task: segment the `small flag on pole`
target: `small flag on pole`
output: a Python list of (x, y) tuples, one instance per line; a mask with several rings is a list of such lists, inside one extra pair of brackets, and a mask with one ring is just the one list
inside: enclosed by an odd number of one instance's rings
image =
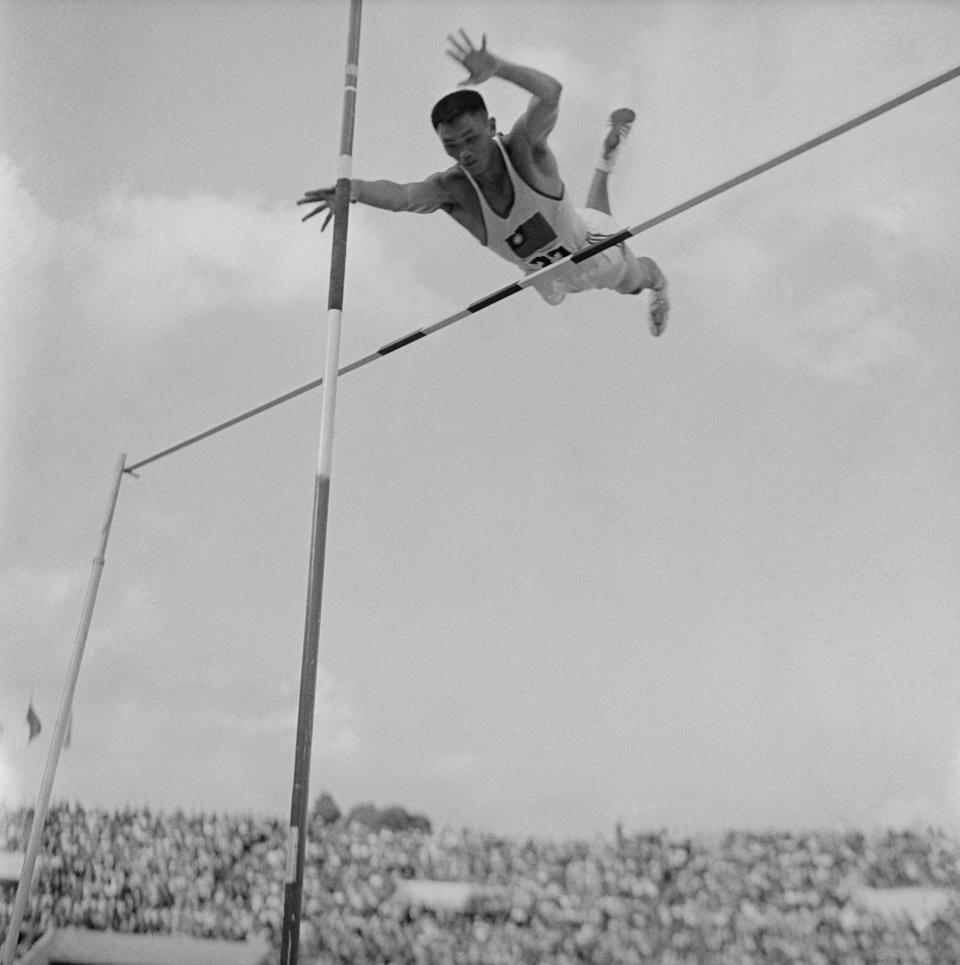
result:
[(26, 719), (29, 729), (29, 734), (28, 743), (40, 734), (42, 729), (40, 720), (33, 707), (31, 699), (28, 709)]

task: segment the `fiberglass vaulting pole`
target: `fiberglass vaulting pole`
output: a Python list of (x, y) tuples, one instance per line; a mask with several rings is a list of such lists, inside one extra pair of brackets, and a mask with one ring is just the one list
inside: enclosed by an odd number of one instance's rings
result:
[(22, 921), (33, 882), (36, 861), (42, 842), (42, 837), (49, 807), (49, 803), (60, 755), (65, 741), (72, 710), (73, 700), (105, 561), (106, 550), (121, 483), (125, 470), (125, 454), (120, 454), (117, 462), (97, 552), (93, 560), (69, 668), (50, 745), (37, 803), (35, 808), (23, 864), (17, 887), (13, 910), (2, 951), (2, 965), (12, 965), (19, 940)]
[(312, 532), (304, 635), (291, 814), (287, 840), (281, 955), (281, 965), (297, 965), (308, 813), (309, 777), (318, 663), (320, 621), (329, 503), (334, 419), (335, 411), (352, 166), (352, 149), (357, 83), (362, 0), (351, 0), (347, 58), (345, 71), (340, 151), (333, 208), (334, 220), (328, 302), (327, 336), (318, 467), (315, 482)]

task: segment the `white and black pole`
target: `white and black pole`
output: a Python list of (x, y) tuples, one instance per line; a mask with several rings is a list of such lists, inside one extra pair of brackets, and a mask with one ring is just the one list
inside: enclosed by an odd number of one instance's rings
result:
[(318, 666), (320, 619), (328, 523), (334, 423), (337, 387), (352, 166), (352, 149), (358, 74), (358, 61), (362, 0), (351, 0), (347, 58), (345, 70), (340, 150), (336, 186), (332, 209), (334, 220), (328, 302), (326, 350), (318, 466), (315, 481), (312, 530), (295, 755), (295, 762), (290, 821), (287, 839), (281, 950), (281, 965), (297, 965), (308, 815), (310, 764)]

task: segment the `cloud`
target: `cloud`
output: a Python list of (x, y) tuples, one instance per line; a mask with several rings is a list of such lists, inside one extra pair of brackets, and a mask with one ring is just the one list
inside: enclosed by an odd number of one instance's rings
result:
[(66, 600), (74, 595), (83, 585), (81, 574), (77, 571), (40, 572), (27, 566), (12, 566), (5, 570), (0, 581), (0, 607), (6, 614), (17, 611), (24, 614), (31, 612), (45, 622), (49, 620), (51, 613), (62, 606)]
[[(354, 759), (361, 752), (362, 746), (359, 724), (354, 701), (346, 688), (324, 669), (319, 668), (317, 681), (312, 749), (314, 757), (345, 761)], [(239, 733), (251, 738), (287, 736), (292, 738), (296, 731), (298, 715), (298, 688), (287, 686), (278, 695), (258, 694), (244, 700), (242, 708), (224, 712), (217, 718), (217, 725), (230, 733)]]
[[(956, 128), (944, 88), (755, 179), (636, 240), (637, 251), (649, 245), (667, 270), (683, 279), (674, 298), (678, 325), (686, 308), (733, 335), (741, 347), (758, 346), (781, 367), (835, 382), (861, 383), (878, 377), (891, 364), (938, 364), (946, 327), (956, 315), (956, 291), (947, 290), (960, 249), (956, 227), (960, 194), (947, 159), (955, 147)], [(652, 215), (868, 109), (908, 86), (921, 50), (892, 40), (902, 25), (915, 45), (914, 23), (903, 25), (893, 17), (880, 28), (865, 8), (832, 12), (840, 27), (822, 46), (805, 7), (789, 10), (781, 23), (753, 24), (744, 35), (742, 20), (725, 9), (680, 6), (669, 12), (675, 44), (654, 46), (659, 31), (637, 35), (632, 42), (645, 75), (633, 90), (642, 117), (614, 185), (614, 206), (628, 217), (643, 204)], [(806, 71), (805, 88), (790, 63), (831, 63), (854, 22), (891, 53), (894, 72), (876, 76), (853, 59), (848, 86), (830, 91), (830, 71)], [(691, 60), (713, 84), (675, 83)], [(731, 50), (746, 50), (755, 75), (729, 55)]]
[(111, 621), (99, 627), (95, 650), (110, 650), (137, 646), (132, 641), (133, 633), (141, 640), (155, 639), (160, 636), (161, 629), (156, 622), (155, 600), (149, 586), (145, 582), (132, 580), (125, 583), (118, 599), (111, 610)]
[[(141, 196), (117, 187), (91, 210), (64, 219), (45, 211), (24, 187), (14, 164), (0, 156), (0, 207), (5, 212), (0, 232), (0, 393), (0, 439), (9, 440), (32, 419), (56, 429), (60, 412), (43, 408), (47, 399), (76, 414), (79, 393), (100, 405), (116, 386), (162, 378), (157, 369), (168, 358), (204, 367), (213, 380), (234, 359), (224, 359), (221, 339), (250, 371), (263, 371), (263, 357), (284, 352), (291, 339), (306, 334), (316, 346), (317, 316), (326, 304), (331, 232), (321, 233), (313, 222), (302, 226), (295, 206), (268, 206), (255, 197), (197, 194), (184, 197)], [(367, 351), (411, 326), (431, 322), (458, 307), (432, 287), (435, 279), (414, 280), (416, 254), (387, 247), (373, 219), (351, 218), (347, 306), (351, 337), (369, 335)]]
[[(60, 554), (77, 525), (78, 490), (71, 506), (53, 486), (36, 486), (36, 478), (64, 479), (110, 439), (171, 438), (187, 423), (192, 430), (207, 410), (266, 397), (265, 390), (290, 388), (320, 373), (324, 327), (317, 320), (325, 304), (331, 233), (300, 224), (296, 207), (270, 207), (253, 197), (144, 197), (118, 187), (89, 211), (66, 217), (46, 212), (24, 186), (12, 161), (0, 155), (0, 399), (0, 446), (5, 455), (0, 472), (0, 512), (6, 531), (25, 540), (40, 518), (63, 525), (54, 551)], [(430, 285), (414, 280), (413, 254), (391, 249), (363, 217), (351, 220), (350, 295), (345, 314), (344, 361), (416, 326), (435, 320), (456, 307)], [(43, 551), (35, 542), (20, 547), (35, 561)], [(72, 478), (74, 488), (90, 483), (86, 475)], [(13, 551), (13, 535), (0, 553)]]
[[(93, 209), (66, 220), (46, 213), (23, 185), (15, 164), (0, 154), (0, 195), (5, 215), (0, 241), (0, 275), (4, 280), (5, 321), (14, 317), (10, 294), (20, 295), (17, 307), (24, 309), (50, 284), (57, 291), (60, 303), (78, 308), (82, 316), (70, 321), (98, 331), (115, 329), (127, 334), (168, 330), (204, 314), (238, 309), (272, 311), (295, 303), (324, 301), (332, 231), (322, 233), (313, 224), (301, 225), (294, 205), (268, 206), (255, 197), (201, 194), (179, 197), (137, 195), (118, 186)], [(351, 261), (392, 288), (407, 277), (403, 255), (385, 250), (357, 218), (351, 220)]]
[[(2, 322), (3, 358), (23, 362), (30, 349), (64, 340), (87, 339), (100, 351), (120, 344), (127, 354), (146, 336), (161, 337), (179, 327), (215, 313), (276, 310), (317, 300), (317, 277), (325, 271), (316, 234), (296, 230), (293, 212), (267, 207), (253, 198), (224, 198), (206, 195), (178, 198), (137, 196), (118, 187), (93, 210), (65, 220), (44, 212), (22, 184), (14, 164), (0, 156), (0, 199), (5, 215), (0, 235), (0, 278), (3, 282)], [(26, 370), (19, 364), (21, 384)]]
[(321, 666), (318, 673), (313, 742), (313, 753), (315, 757), (347, 761), (357, 758), (363, 751), (360, 722), (353, 697), (348, 688)]
[(457, 781), (465, 777), (476, 775), (487, 767), (487, 761), (483, 756), (474, 751), (468, 750), (441, 753), (433, 761), (433, 769), (436, 775), (444, 779)]
[[(538, 69), (559, 80), (564, 86), (565, 96), (579, 101), (585, 98), (593, 98), (597, 92), (596, 69), (594, 64), (573, 54), (569, 50), (557, 47), (547, 47), (528, 45), (509, 49), (503, 56), (516, 63), (536, 65)], [(606, 77), (601, 89), (605, 97), (609, 95), (612, 78)], [(523, 92), (521, 96), (526, 100), (529, 96)]]
[(905, 279), (934, 275), (938, 252), (917, 248), (908, 234), (905, 216), (873, 203), (870, 207), (835, 210), (827, 203), (811, 204), (805, 211), (768, 188), (759, 187), (751, 200), (727, 199), (689, 225), (681, 223), (671, 244), (678, 258), (665, 260), (668, 268), (679, 263), (685, 284), (694, 290), (677, 293), (698, 302), (704, 313), (740, 344), (759, 346), (771, 360), (785, 369), (803, 371), (828, 381), (861, 383), (877, 377), (890, 363), (936, 364), (937, 352), (931, 350), (931, 320), (950, 315), (949, 291), (905, 283)]
[[(210, 317), (221, 318), (232, 313), (255, 313), (279, 323), (301, 308), (315, 313), (326, 305), (332, 230), (321, 234), (315, 221), (302, 226), (292, 206), (268, 207), (255, 198), (200, 195), (183, 198), (142, 198), (117, 190), (83, 224), (69, 228), (76, 249), (85, 253), (74, 262), (76, 289), (81, 293), (83, 317), (100, 325), (117, 325), (127, 338), (133, 325), (156, 331)], [(350, 275), (373, 282), (350, 289), (355, 301), (346, 304), (345, 313), (376, 314), (423, 323), (454, 307), (434, 290), (412, 280), (412, 256), (385, 247), (373, 222), (352, 212), (348, 257)]]
[(161, 331), (204, 315), (231, 310), (272, 310), (296, 302), (315, 300), (319, 262), (316, 239), (292, 229), (290, 211), (266, 208), (254, 199), (196, 195), (184, 198), (138, 197), (117, 189), (95, 211), (77, 223), (62, 226), (62, 237), (70, 242), (74, 253), (65, 270), (78, 296), (84, 318), (131, 334), (131, 330)]
[(79, 616), (85, 578), (81, 570), (45, 569), (19, 564), (0, 569), (0, 613), (2, 617), (0, 643), (4, 653), (4, 684), (19, 687), (19, 695), (36, 683), (41, 687), (54, 667), (59, 671)]
[[(0, 451), (9, 454), (20, 414), (13, 401), (23, 396), (27, 367), (23, 364), (28, 352), (26, 336), (28, 327), (21, 322), (25, 316), (44, 315), (47, 298), (44, 287), (34, 285), (34, 279), (39, 276), (53, 244), (50, 225), (21, 183), (18, 170), (5, 156), (0, 155), (0, 210), (4, 211), (0, 224)], [(2, 526), (8, 500), (11, 467), (9, 457), (2, 464), (6, 471), (0, 471), (0, 526)]]

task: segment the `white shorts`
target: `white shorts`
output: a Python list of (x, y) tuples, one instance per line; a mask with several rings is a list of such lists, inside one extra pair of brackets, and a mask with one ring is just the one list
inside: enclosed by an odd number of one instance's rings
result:
[[(627, 264), (622, 244), (610, 247), (582, 262), (568, 264), (532, 285), (549, 304), (558, 305), (563, 301), (567, 294), (596, 289), (615, 289), (622, 282), (627, 270)], [(588, 247), (624, 229), (610, 216), (597, 210), (588, 208), (577, 208), (578, 212), (587, 228), (587, 243), (582, 247)]]

